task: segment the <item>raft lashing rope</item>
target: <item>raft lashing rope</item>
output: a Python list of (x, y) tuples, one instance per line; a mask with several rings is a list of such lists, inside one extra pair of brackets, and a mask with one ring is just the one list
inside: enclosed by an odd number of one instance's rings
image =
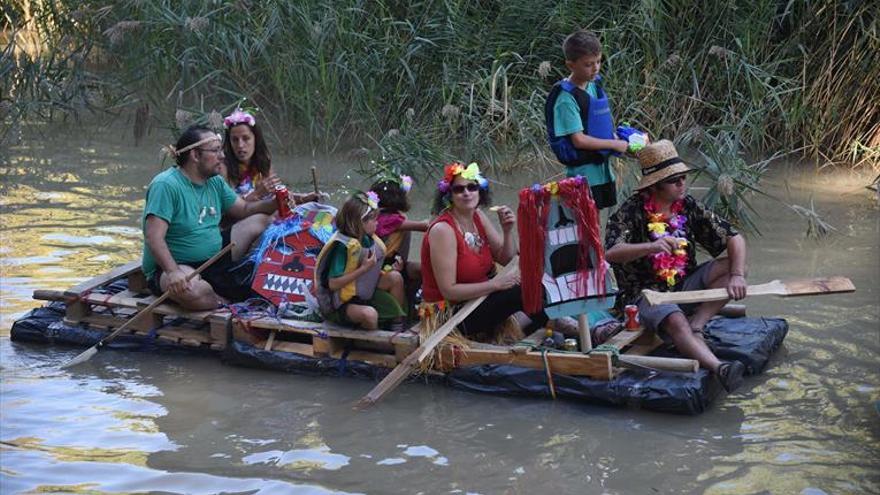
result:
[[(569, 351), (558, 349), (548, 347), (528, 341), (521, 341), (514, 344), (514, 347), (526, 347), (528, 351), (540, 351), (544, 370), (551, 397), (555, 400), (557, 397), (556, 389), (550, 362), (550, 354), (569, 354), (584, 355), (579, 351)], [(588, 354), (597, 353), (606, 353), (611, 355), (612, 365), (617, 366), (620, 356), (620, 350), (616, 345), (606, 343), (598, 346), (590, 350)]]
[[(238, 303), (225, 304), (220, 306), (229, 310), (233, 319), (239, 322), (247, 333), (254, 333), (250, 325), (250, 321), (266, 317), (273, 319), (280, 325), (285, 326), (289, 326), (283, 319), (285, 315), (273, 304), (264, 298), (254, 297)], [(316, 330), (300, 328), (297, 327), (297, 331), (314, 334), (320, 338), (325, 339), (329, 338), (328, 334), (323, 330)]]

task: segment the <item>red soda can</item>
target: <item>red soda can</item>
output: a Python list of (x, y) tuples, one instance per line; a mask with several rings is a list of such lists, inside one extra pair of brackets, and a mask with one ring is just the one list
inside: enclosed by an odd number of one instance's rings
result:
[(276, 198), (278, 214), (279, 218), (286, 218), (293, 215), (289, 203), (289, 194), (285, 185), (275, 185), (275, 198)]
[(626, 305), (624, 310), (626, 317), (625, 325), (625, 329), (631, 331), (638, 330), (640, 327), (640, 325), (637, 305)]

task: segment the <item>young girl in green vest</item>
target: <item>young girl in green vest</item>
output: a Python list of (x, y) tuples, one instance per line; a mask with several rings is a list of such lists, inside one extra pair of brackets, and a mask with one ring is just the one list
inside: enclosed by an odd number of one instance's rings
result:
[(320, 310), (324, 318), (337, 323), (358, 326), (368, 330), (377, 329), (381, 323), (396, 331), (402, 329), (406, 306), (403, 279), (398, 270), (383, 271), (381, 262), (385, 255), (385, 246), (376, 234), (379, 210), (378, 198), (373, 191), (365, 193), (357, 193), (347, 200), (337, 213), (336, 220), (337, 231), (325, 245), (318, 256), (315, 282)]

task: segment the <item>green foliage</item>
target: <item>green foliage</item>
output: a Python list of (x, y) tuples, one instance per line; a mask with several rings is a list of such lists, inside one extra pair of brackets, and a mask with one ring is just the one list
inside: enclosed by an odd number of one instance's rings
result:
[[(449, 155), (505, 168), (525, 164), (555, 168), (544, 141), (543, 102), (550, 85), (566, 74), (560, 48), (564, 36), (583, 27), (599, 32), (605, 48), (603, 71), (617, 117), (649, 130), (654, 137), (674, 138), (708, 128), (736, 127), (740, 145), (751, 152), (768, 153), (781, 149), (802, 149), (812, 156), (876, 167), (880, 139), (878, 2), (743, 0), (732, 2), (689, 2), (681, 0), (643, 0), (639, 2), (521, 0), (480, 2), (416, 0), (412, 1), (244, 0), (143, 1), (59, 0), (51, 2), (15, 2), (3, 20), (9, 42), (0, 62), (3, 107), (14, 106), (15, 116), (51, 118), (57, 113), (75, 116), (80, 109), (105, 109), (120, 113), (148, 105), (151, 117), (168, 127), (177, 109), (199, 114), (225, 109), (244, 96), (263, 110), (270, 133), (282, 145), (326, 151), (369, 145), (388, 159), (406, 161), (414, 173), (430, 171)], [(34, 52), (15, 33), (37, 34), (44, 49)], [(4, 122), (14, 121), (7, 107)]]

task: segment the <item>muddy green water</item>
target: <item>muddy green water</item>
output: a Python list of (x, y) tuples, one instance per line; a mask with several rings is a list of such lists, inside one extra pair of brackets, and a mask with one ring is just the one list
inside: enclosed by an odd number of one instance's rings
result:
[[(533, 493), (576, 494), (739, 493), (823, 494), (880, 492), (880, 368), (879, 234), (877, 201), (864, 188), (867, 176), (778, 167), (764, 186), (805, 205), (813, 196), (820, 211), (840, 231), (822, 243), (803, 239), (804, 221), (780, 204), (756, 197), (763, 237), (749, 237), (751, 281), (839, 274), (850, 277), (858, 288), (856, 294), (794, 299), (754, 298), (747, 300), (749, 314), (786, 317), (792, 328), (764, 375), (749, 378), (735, 394), (719, 398), (708, 412), (694, 418), (547, 400), (508, 398), (467, 393), (436, 386), (407, 384), (370, 412), (354, 413), (349, 406), (374, 384), (354, 379), (302, 376), (224, 366), (215, 358), (113, 351), (100, 353), (87, 364), (68, 371), (57, 367), (83, 349), (11, 343), (8, 334), (13, 321), (38, 303), (29, 297), (35, 288), (62, 289), (140, 256), (139, 217), (146, 185), (159, 168), (157, 135), (136, 149), (122, 131), (110, 130), (86, 138), (75, 129), (51, 130), (0, 150), (0, 276), (0, 374), (0, 493), (450, 493)], [(346, 160), (278, 156), (277, 167), (294, 189), (307, 189), (309, 165), (317, 165), (324, 190), (361, 185)], [(518, 187), (537, 179), (527, 172), (501, 179)], [(497, 200), (512, 201), (514, 188), (496, 186)], [(414, 197), (428, 197), (426, 188)]]

